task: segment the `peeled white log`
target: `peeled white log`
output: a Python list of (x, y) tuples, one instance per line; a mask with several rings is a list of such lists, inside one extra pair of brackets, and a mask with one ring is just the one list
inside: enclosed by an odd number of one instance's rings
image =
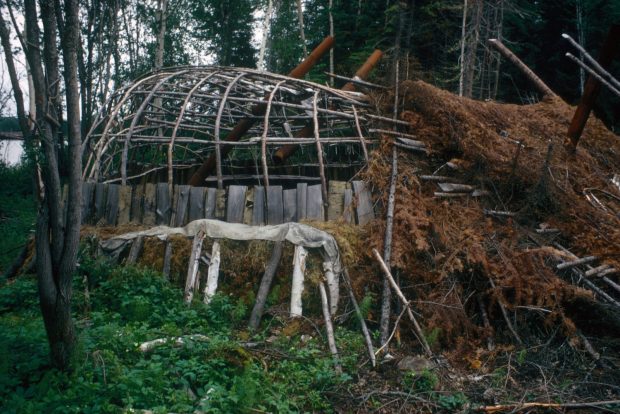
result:
[(325, 275), (329, 291), (329, 297), (330, 313), (333, 317), (335, 315), (338, 307), (339, 295), (339, 284), (337, 276), (334, 273), (332, 264), (329, 262), (323, 262), (323, 268)]
[(291, 294), (290, 311), (290, 317), (295, 317), (302, 316), (302, 295), (304, 287), (304, 278), (306, 263), (307, 252), (304, 247), (297, 245), (295, 248), (293, 264), (294, 266), (292, 280)]
[(218, 284), (219, 275), (220, 257), (220, 244), (218, 241), (214, 241), (212, 248), (211, 258), (208, 270), (207, 283), (204, 292), (204, 303), (207, 304), (209, 303), (216, 292)]
[(605, 270), (609, 269), (611, 267), (607, 264), (604, 264), (597, 267), (595, 267), (586, 271), (585, 274), (586, 277), (590, 277), (596, 275), (597, 275)]
[(470, 185), (453, 183), (438, 183), (438, 186), (441, 188), (442, 192), (453, 193), (467, 193), (472, 191), (475, 190), (475, 187)]
[(557, 265), (556, 268), (558, 270), (569, 268), (580, 265), (592, 262), (598, 259), (594, 256), (588, 256), (586, 257), (580, 258), (570, 262), (564, 262)]
[(209, 339), (207, 336), (200, 334), (193, 334), (180, 337), (164, 338), (160, 338), (153, 340), (145, 342), (139, 345), (138, 349), (142, 352), (148, 352), (159, 346), (164, 344), (171, 343), (175, 346), (181, 346), (185, 344), (188, 340), (193, 341), (206, 341)]
[(189, 262), (188, 271), (185, 288), (184, 295), (184, 301), (189, 304), (192, 301), (194, 293), (194, 289), (198, 272), (200, 256), (205, 235), (204, 231), (199, 231), (194, 237), (191, 254)]
[(342, 373), (342, 368), (339, 361), (338, 351), (337, 350), (334, 333), (332, 321), (330, 316), (330, 312), (327, 297), (326, 290), (322, 281), (319, 285), (319, 287), (322, 303), (322, 308), (324, 317), (329, 348), (331, 353), (334, 360), (335, 370), (338, 374)]

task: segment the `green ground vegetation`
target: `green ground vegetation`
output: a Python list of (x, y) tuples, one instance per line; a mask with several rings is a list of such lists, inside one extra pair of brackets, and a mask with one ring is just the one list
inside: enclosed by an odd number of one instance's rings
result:
[(33, 195), (32, 175), (31, 169), (27, 163), (22, 163), (17, 166), (10, 166), (0, 163), (0, 227), (1, 231), (0, 244), (0, 275), (11, 264), (31, 235), (36, 219), (36, 202)]
[[(50, 368), (48, 347), (38, 304), (35, 278), (22, 276), (0, 287), (0, 412), (49, 413), (72, 413), (125, 412), (131, 409), (147, 409), (156, 412), (301, 412), (305, 411), (328, 412), (332, 409), (326, 391), (345, 385), (350, 379), (349, 375), (336, 373), (324, 339), (315, 332), (312, 339), (301, 341), (299, 333), (288, 335), (273, 335), (273, 328), (281, 322), (272, 319), (263, 332), (251, 336), (244, 330), (248, 315), (247, 307), (230, 296), (216, 296), (208, 307), (197, 300), (189, 307), (182, 302), (182, 290), (165, 281), (160, 273), (135, 267), (113, 267), (105, 262), (81, 258), (80, 274), (75, 276), (73, 310), (79, 334), (79, 347), (71, 373), (62, 373)], [(336, 334), (345, 372), (353, 372), (363, 351), (362, 337), (352, 330), (339, 328)], [(168, 342), (148, 352), (139, 351), (139, 344), (158, 338), (172, 338), (198, 334), (207, 337), (188, 341), (181, 347)]]

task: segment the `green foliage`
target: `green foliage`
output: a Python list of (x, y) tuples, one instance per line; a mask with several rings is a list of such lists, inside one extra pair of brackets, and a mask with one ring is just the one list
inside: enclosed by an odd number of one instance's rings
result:
[(439, 380), (436, 374), (429, 370), (425, 369), (420, 372), (410, 371), (406, 372), (403, 378), (403, 382), (406, 388), (414, 390), (418, 392), (430, 392), (434, 390), (439, 384)]
[(22, 163), (16, 166), (8, 166), (0, 162), (0, 235), (0, 270), (1, 274), (12, 262), (26, 243), (30, 232), (33, 229), (36, 217), (36, 204), (33, 193), (32, 170), (28, 163)]
[(437, 398), (437, 402), (440, 407), (446, 410), (453, 412), (462, 408), (468, 401), (467, 397), (463, 393), (459, 392), (454, 394), (441, 395)]
[[(131, 409), (148, 409), (157, 412), (192, 412), (199, 409), (205, 413), (331, 411), (331, 405), (324, 392), (350, 380), (347, 374), (336, 374), (324, 341), (318, 337), (302, 344), (298, 337), (280, 337), (273, 346), (275, 358), (248, 349), (236, 338), (236, 329), (246, 323), (248, 303), (223, 295), (215, 295), (208, 307), (197, 300), (190, 307), (183, 303), (181, 290), (172, 286), (158, 272), (134, 267), (113, 267), (103, 260), (89, 258), (84, 246), (79, 273), (74, 279), (74, 312), (79, 338), (73, 372), (65, 374), (49, 368), (49, 354), (45, 332), (37, 304), (35, 278), (21, 278), (0, 288), (0, 402), (0, 412), (100, 413), (119, 412)], [(364, 348), (361, 336), (356, 332), (338, 328), (336, 335), (344, 369), (353, 371)], [(176, 346), (172, 340), (145, 353), (138, 349), (139, 344), (153, 339), (185, 337), (183, 346)], [(188, 335), (204, 334), (209, 340), (191, 340)], [(88, 302), (83, 291), (89, 287)]]

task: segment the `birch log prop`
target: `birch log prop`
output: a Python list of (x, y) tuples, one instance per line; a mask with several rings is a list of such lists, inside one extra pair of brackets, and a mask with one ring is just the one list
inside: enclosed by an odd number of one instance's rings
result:
[(298, 245), (295, 248), (293, 264), (294, 266), (292, 280), (291, 294), (290, 311), (290, 317), (297, 317), (302, 316), (302, 295), (304, 287), (304, 276), (306, 265), (307, 250), (303, 247)]
[(328, 341), (328, 345), (331, 353), (334, 360), (335, 369), (336, 373), (341, 374), (342, 372), (342, 368), (339, 361), (339, 358), (335, 340), (333, 326), (330, 314), (329, 306), (325, 287), (323, 282), (319, 282), (319, 287), (322, 304), (323, 315), (325, 321), (326, 333)]
[(216, 240), (213, 244), (212, 249), (211, 258), (208, 270), (207, 283), (204, 292), (204, 303), (209, 304), (217, 289), (219, 276), (220, 258), (220, 243)]
[(199, 260), (205, 235), (204, 231), (199, 231), (195, 236), (192, 244), (192, 248), (191, 255), (189, 261), (188, 271), (185, 288), (184, 295), (184, 301), (189, 305), (193, 299), (195, 282), (198, 272), (199, 264)]
[(139, 256), (142, 251), (144, 242), (144, 238), (142, 237), (138, 237), (133, 241), (126, 263), (129, 264), (134, 264), (136, 263)]
[(414, 327), (414, 331), (427, 355), (432, 357), (433, 354), (420, 326), (417, 321), (411, 309), (410, 302), (405, 297), (393, 278), (390, 271), (376, 249), (372, 249), (373, 254), (379, 263), (387, 279), (394, 290), (397, 296), (405, 307), (406, 307), (408, 316)]
[(281, 259), (283, 248), (283, 242), (276, 242), (274, 245), (273, 251), (262, 278), (256, 298), (255, 304), (250, 317), (248, 326), (252, 330), (256, 330), (260, 324), (260, 321), (262, 317), (267, 299), (268, 294), (271, 286), (279, 263)]
[(353, 290), (348, 272), (346, 268), (343, 271), (343, 277), (352, 303), (356, 312), (362, 331), (367, 347), (372, 366), (375, 367), (376, 365), (376, 359), (374, 349), (371, 338), (370, 333), (368, 329), (363, 316), (360, 309)]
[(323, 262), (323, 269), (327, 283), (330, 292), (329, 299), (330, 314), (333, 316), (335, 315), (338, 307), (339, 297), (339, 287), (338, 278), (334, 273), (332, 264), (329, 262)]
[(489, 39), (488, 43), (504, 57), (518, 68), (538, 90), (538, 91), (545, 96), (554, 97), (558, 96), (538, 77), (538, 76), (498, 39)]

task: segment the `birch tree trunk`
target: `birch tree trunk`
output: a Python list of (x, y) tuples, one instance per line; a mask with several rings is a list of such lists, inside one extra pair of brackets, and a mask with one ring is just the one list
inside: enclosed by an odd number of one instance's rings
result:
[[(329, 5), (328, 3), (329, 11), (329, 25), (330, 35), (333, 39), (334, 35), (334, 26), (332, 10), (333, 8), (333, 0), (329, 0)], [(334, 49), (330, 47), (329, 56), (329, 67), (330, 73), (334, 73)], [(330, 76), (329, 83), (333, 88), (334, 82), (334, 78)]]
[(165, 41), (165, 37), (167, 17), (167, 12), (168, 0), (159, 0), (159, 7), (158, 11), (159, 23), (159, 29), (157, 39), (157, 47), (155, 55), (154, 68), (156, 71), (160, 70), (163, 66), (163, 58)]
[(269, 0), (267, 9), (263, 23), (263, 30), (257, 65), (257, 69), (262, 70), (266, 70), (266, 66), (264, 62), (267, 42), (269, 36), (270, 26), (270, 22), (271, 16), (273, 12), (273, 0)]
[[(301, 41), (304, 55), (304, 58), (308, 56), (304, 27), (303, 9), (302, 4), (302, 0), (297, 0), (297, 7), (298, 21)], [(333, 32), (329, 32), (331, 33), (329, 34), (333, 36)]]
[(465, 55), (466, 30), (467, 15), (468, 5), (468, 0), (464, 0), (462, 24), (461, 39), (459, 62), (460, 71), (459, 80), (459, 96), (463, 96), (464, 80), (464, 73), (465, 67), (464, 63)]

